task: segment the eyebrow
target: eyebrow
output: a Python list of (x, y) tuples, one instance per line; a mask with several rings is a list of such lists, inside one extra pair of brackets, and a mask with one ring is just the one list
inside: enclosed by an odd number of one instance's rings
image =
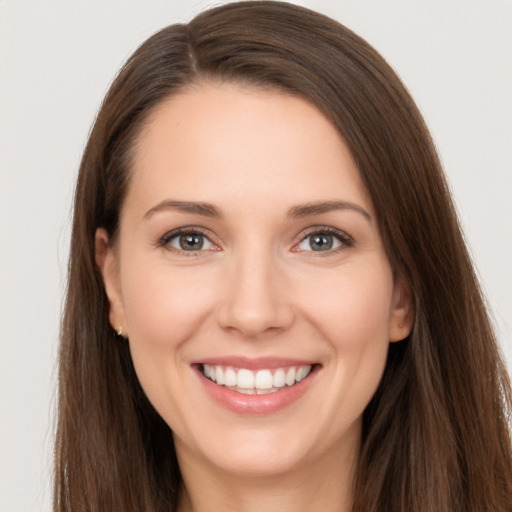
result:
[(289, 217), (296, 219), (317, 215), (339, 210), (351, 210), (360, 214), (371, 223), (372, 219), (371, 215), (364, 209), (358, 205), (347, 201), (331, 200), (329, 201), (321, 201), (308, 203), (294, 206), (288, 212)]
[(159, 212), (168, 210), (172, 210), (185, 213), (190, 213), (215, 218), (222, 218), (222, 214), (220, 210), (212, 204), (203, 202), (178, 201), (176, 200), (164, 200), (146, 212), (144, 216), (144, 220)]
[[(331, 200), (327, 201), (319, 201), (296, 205), (288, 210), (287, 216), (294, 219), (299, 219), (322, 214), (334, 211), (345, 210), (351, 210), (361, 214), (367, 221), (372, 222), (372, 217), (367, 211), (358, 205), (347, 201)], [(159, 212), (169, 210), (200, 215), (212, 218), (223, 218), (222, 212), (217, 207), (210, 203), (172, 200), (164, 200), (146, 212), (143, 219), (146, 219)]]

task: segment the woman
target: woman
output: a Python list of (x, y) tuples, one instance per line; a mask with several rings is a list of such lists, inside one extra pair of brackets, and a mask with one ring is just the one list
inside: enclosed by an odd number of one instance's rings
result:
[(509, 427), (510, 388), (436, 153), (416, 106), (392, 70), (370, 46), (338, 23), (310, 11), (280, 2), (242, 2), (206, 11), (187, 24), (168, 27), (149, 39), (127, 62), (109, 91), (98, 116), (83, 157), (76, 192), (67, 301), (62, 333), (56, 466), (55, 510), (252, 510), (423, 511), (511, 510), (512, 506), (512, 466)]

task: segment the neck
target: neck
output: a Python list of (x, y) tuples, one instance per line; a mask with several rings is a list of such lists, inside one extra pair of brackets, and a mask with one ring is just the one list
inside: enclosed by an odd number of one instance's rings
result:
[(212, 510), (221, 510), (227, 512), (292, 512), (350, 512), (353, 499), (353, 483), (358, 451), (356, 445), (344, 453), (334, 449), (327, 459), (306, 462), (286, 473), (261, 476), (251, 476), (226, 473), (220, 469), (203, 463), (195, 463), (188, 457), (180, 462), (183, 479), (182, 492), (178, 512), (208, 512)]

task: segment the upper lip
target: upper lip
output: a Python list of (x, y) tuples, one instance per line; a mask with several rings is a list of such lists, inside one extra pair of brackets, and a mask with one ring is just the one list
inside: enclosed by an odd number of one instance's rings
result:
[(240, 356), (229, 356), (225, 357), (214, 357), (198, 360), (193, 363), (195, 365), (204, 364), (239, 368), (243, 368), (251, 370), (268, 369), (296, 366), (314, 365), (316, 361), (302, 359), (275, 357), (270, 357), (252, 358)]

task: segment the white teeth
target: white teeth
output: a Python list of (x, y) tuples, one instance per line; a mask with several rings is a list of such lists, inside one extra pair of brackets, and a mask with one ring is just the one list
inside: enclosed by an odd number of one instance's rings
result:
[(224, 373), (224, 383), (226, 386), (235, 387), (237, 386), (237, 375), (235, 371), (231, 368), (227, 368), (225, 372)]
[(293, 369), (293, 367), (289, 369), (286, 374), (286, 385), (291, 386), (295, 383), (296, 372), (294, 367)]
[(264, 369), (254, 372), (248, 369), (240, 369), (236, 370), (231, 367), (203, 364), (203, 374), (208, 378), (216, 383), (245, 394), (264, 394), (278, 391), (285, 386), (292, 386), (307, 377), (311, 371), (312, 365), (284, 368), (278, 368), (274, 370)]
[(203, 367), (203, 374), (208, 378), (212, 380), (215, 380), (215, 372), (214, 367), (210, 365), (204, 364)]
[[(254, 383), (255, 379), (254, 374), (249, 370), (245, 369), (241, 369), (238, 371), (237, 382), (237, 387), (244, 389), (254, 389)], [(217, 379), (217, 385), (219, 382)]]
[(250, 389), (239, 388), (236, 390), (240, 393), (251, 395), (252, 395), (256, 394), (256, 390), (254, 388)]
[(303, 366), (305, 367), (300, 367), (298, 371), (297, 370), (296, 381), (299, 382), (305, 378), (309, 373), (311, 370), (311, 366)]
[(224, 384), (224, 372), (223, 372), (221, 367), (216, 367), (215, 372), (215, 382), (216, 380), (217, 384), (222, 385)]
[(280, 388), (284, 386), (286, 382), (285, 383), (286, 379), (285, 374), (283, 369), (279, 368), (275, 372), (273, 376), (273, 386), (277, 388)]
[(270, 370), (259, 370), (256, 374), (254, 385), (255, 388), (260, 390), (271, 389), (273, 386), (273, 378)]

